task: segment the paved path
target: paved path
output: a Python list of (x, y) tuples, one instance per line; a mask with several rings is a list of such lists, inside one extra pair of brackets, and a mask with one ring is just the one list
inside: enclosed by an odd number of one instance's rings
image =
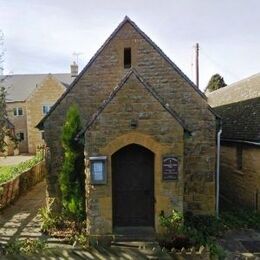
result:
[(33, 188), (24, 195), (19, 198), (16, 202), (5, 209), (0, 213), (0, 243), (6, 243), (10, 240), (18, 238), (38, 238), (42, 237), (40, 230), (40, 219), (38, 211), (41, 207), (45, 206), (46, 190), (46, 186), (45, 182), (41, 182), (36, 184)]
[(154, 249), (149, 248), (145, 249), (146, 248), (138, 249), (140, 248), (120, 247), (105, 247), (100, 246), (96, 247), (92, 247), (87, 250), (80, 249), (74, 248), (76, 249), (60, 248), (55, 248), (45, 249), (41, 254), (28, 256), (15, 255), (9, 256), (0, 256), (2, 260), (7, 259), (13, 260), (18, 259), (16, 260), (30, 259), (35, 260), (44, 259), (48, 260), (63, 259), (70, 259), (81, 260), (85, 259), (92, 260), (98, 259), (96, 260), (145, 260), (149, 259), (170, 260), (173, 258), (166, 253), (167, 252), (163, 252), (158, 248), (152, 248)]
[(223, 238), (218, 240), (218, 241), (223, 248), (229, 252), (229, 257), (226, 259), (241, 259), (242, 256), (248, 257), (252, 257), (253, 260), (254, 259), (260, 259), (260, 231), (249, 229), (246, 229), (242, 230), (237, 230), (229, 231), (225, 234)]
[(31, 155), (17, 155), (19, 156), (14, 156), (0, 157), (0, 166), (15, 165), (28, 160), (34, 157)]

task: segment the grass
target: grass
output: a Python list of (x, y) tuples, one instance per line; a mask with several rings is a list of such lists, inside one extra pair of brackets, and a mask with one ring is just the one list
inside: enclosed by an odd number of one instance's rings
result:
[(16, 177), (25, 171), (28, 170), (38, 163), (43, 159), (43, 157), (42, 153), (39, 153), (36, 155), (31, 159), (24, 162), (22, 162), (16, 165), (4, 166), (0, 166), (0, 184), (1, 184), (10, 180)]
[(0, 184), (5, 182), (11, 179), (16, 176), (13, 170), (16, 165), (11, 165), (13, 166), (0, 166)]

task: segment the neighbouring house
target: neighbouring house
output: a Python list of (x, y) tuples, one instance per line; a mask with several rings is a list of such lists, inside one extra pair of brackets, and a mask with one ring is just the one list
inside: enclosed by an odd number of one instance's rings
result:
[(208, 102), (221, 117), (223, 122), (223, 132), (221, 138), (221, 162), (220, 185), (220, 192), (224, 199), (228, 200), (238, 207), (242, 206), (247, 208), (260, 210), (260, 122), (260, 73), (213, 92), (208, 95)]
[(0, 150), (0, 156), (7, 156), (14, 155), (14, 151), (16, 147), (15, 136), (15, 128), (13, 124), (12, 124), (8, 118), (5, 118), (5, 122), (6, 128), (8, 132), (6, 133), (8, 133), (5, 137), (6, 148), (5, 146), (4, 151), (5, 152), (1, 152)]
[[(51, 107), (66, 89), (76, 76), (75, 74), (67, 73), (61, 74), (17, 74), (8, 76), (2, 84), (7, 89), (7, 107), (8, 117), (10, 121), (15, 127), (15, 131), (16, 135), (19, 140), (19, 149), (20, 153), (27, 153), (34, 154), (38, 146), (44, 145), (43, 132), (39, 131), (35, 126), (49, 111)], [(70, 67), (74, 68), (75, 64)]]
[(168, 215), (175, 209), (181, 212), (191, 211), (195, 214), (215, 214), (215, 181), (217, 117), (208, 104), (205, 96), (135, 23), (126, 17), (106, 41), (67, 90), (52, 107), (50, 111), (37, 126), (45, 132), (45, 140), (49, 149), (47, 182), (48, 196), (58, 203), (60, 199), (58, 179), (63, 157), (63, 150), (61, 144), (61, 131), (69, 107), (74, 103), (78, 106), (84, 126), (76, 138), (85, 142), (87, 232), (91, 235), (113, 234), (124, 231), (128, 233), (142, 226), (157, 233), (161, 231), (159, 221), (160, 214)]

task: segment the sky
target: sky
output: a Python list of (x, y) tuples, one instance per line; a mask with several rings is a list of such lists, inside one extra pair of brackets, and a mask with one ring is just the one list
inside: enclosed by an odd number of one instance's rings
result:
[(260, 0), (254, 0), (128, 0), (75, 0), (71, 1), (65, 0), (0, 0), (0, 29), (4, 34), (4, 74), (58, 73), (69, 72), (69, 66), (77, 57), (72, 53), (79, 53), (78, 60), (80, 70), (86, 65), (89, 60), (127, 14), (172, 60), (191, 80), (195, 81), (194, 65), (194, 45), (198, 42), (200, 46), (199, 58), (200, 64), (200, 90), (204, 89), (212, 75), (218, 73), (223, 76), (227, 85), (260, 72)]

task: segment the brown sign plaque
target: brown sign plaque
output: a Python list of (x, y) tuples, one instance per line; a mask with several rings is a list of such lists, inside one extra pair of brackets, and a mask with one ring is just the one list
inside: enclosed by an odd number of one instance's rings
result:
[(178, 161), (177, 157), (171, 156), (165, 156), (164, 158), (163, 156), (162, 169), (163, 180), (177, 180), (178, 178)]

